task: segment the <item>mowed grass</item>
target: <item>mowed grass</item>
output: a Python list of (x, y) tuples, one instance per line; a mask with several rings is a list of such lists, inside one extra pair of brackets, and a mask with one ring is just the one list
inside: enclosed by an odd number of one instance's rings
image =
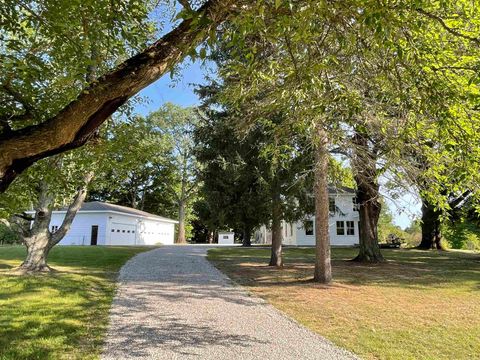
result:
[(480, 254), (460, 252), (426, 252), (415, 250), (383, 250), (388, 260), (387, 264), (365, 265), (349, 261), (356, 253), (356, 249), (332, 249), (334, 283), (330, 287), (312, 283), (314, 249), (291, 248), (285, 249), (285, 269), (268, 268), (269, 248), (221, 248), (208, 251), (209, 259), (220, 269), (236, 281), (309, 328), (366, 359), (480, 359)]
[(59, 271), (49, 274), (21, 276), (12, 274), (10, 270), (20, 264), (25, 255), (25, 249), (19, 246), (11, 247), (0, 247), (0, 359), (92, 359), (98, 357), (108, 322), (108, 313), (115, 291), (115, 281), (119, 268), (130, 258), (136, 254), (149, 249), (130, 247), (82, 247), (58, 246), (52, 249), (49, 259), (49, 265)]

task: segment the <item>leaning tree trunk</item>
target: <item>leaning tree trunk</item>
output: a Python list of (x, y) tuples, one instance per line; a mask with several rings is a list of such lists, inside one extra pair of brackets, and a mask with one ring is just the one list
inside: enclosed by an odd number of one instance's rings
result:
[(381, 208), (381, 204), (379, 201), (379, 187), (376, 168), (376, 152), (368, 147), (368, 140), (366, 134), (362, 134), (357, 131), (353, 140), (355, 147), (352, 165), (355, 176), (354, 176), (357, 187), (357, 202), (360, 206), (359, 211), (359, 252), (354, 261), (375, 263), (385, 261), (380, 249), (378, 242), (378, 224)]
[(178, 218), (179, 224), (178, 230), (177, 239), (176, 243), (183, 244), (187, 243), (186, 242), (185, 217), (186, 219), (185, 208), (185, 204), (182, 200), (179, 205), (179, 214)]
[(53, 202), (53, 198), (49, 192), (48, 184), (43, 180), (41, 184), (41, 191), (33, 222), (32, 227), (24, 232), (23, 241), (27, 249), (27, 256), (23, 263), (19, 266), (17, 270), (23, 273), (47, 272), (52, 270), (47, 264), (48, 255), (51, 249), (62, 240), (70, 228), (76, 214), (82, 205), (86, 196), (88, 185), (93, 177), (93, 173), (86, 173), (83, 181), (83, 185), (79, 187), (74, 200), (67, 210), (65, 217), (59, 229), (54, 233), (50, 232), (49, 227), (51, 216), (51, 207)]
[(441, 212), (435, 209), (435, 206), (430, 203), (426, 200), (422, 198), (422, 222), (421, 226), (422, 238), (421, 242), (417, 248), (423, 250), (435, 249), (440, 250), (444, 249), (441, 241), (440, 224), (440, 218)]
[(282, 217), (281, 204), (281, 200), (279, 191), (275, 191), (272, 197), (272, 232), (271, 255), (269, 266), (283, 267), (282, 248), (282, 236), (281, 225)]
[(331, 261), (329, 231), (329, 208), (328, 185), (328, 181), (327, 177), (329, 157), (328, 147), (328, 136), (321, 122), (316, 124), (316, 132), (314, 141), (315, 145), (314, 189), (315, 201), (315, 260), (314, 281), (326, 284), (330, 282), (332, 278)]
[(246, 247), (250, 247), (251, 245), (251, 231), (250, 227), (246, 226), (244, 230), (242, 242), (242, 246)]

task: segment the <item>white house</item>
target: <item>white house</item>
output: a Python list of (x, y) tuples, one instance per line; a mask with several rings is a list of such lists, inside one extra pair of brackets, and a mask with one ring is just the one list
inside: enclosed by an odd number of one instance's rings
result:
[[(341, 188), (329, 188), (329, 207), (330, 211), (329, 226), (330, 245), (352, 246), (359, 243), (359, 219), (358, 206), (356, 202), (355, 191), (352, 189), (343, 187)], [(315, 245), (315, 221), (314, 216), (308, 216), (303, 220), (293, 223), (288, 223), (282, 220), (282, 244), (302, 246)], [(254, 242), (260, 244), (271, 244), (271, 230), (264, 225), (254, 233)]]
[[(141, 245), (174, 244), (175, 225), (178, 221), (159, 216), (135, 209), (108, 203), (94, 201), (84, 203), (75, 218), (69, 231), (59, 244), (62, 245)], [(53, 232), (60, 226), (66, 214), (66, 210), (61, 210), (57, 211), (53, 211), (50, 224), (50, 228)]]

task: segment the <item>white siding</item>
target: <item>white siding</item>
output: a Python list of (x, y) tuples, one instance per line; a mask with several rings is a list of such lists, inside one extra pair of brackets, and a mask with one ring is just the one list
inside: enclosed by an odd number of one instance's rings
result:
[[(78, 212), (69, 231), (59, 244), (62, 245), (91, 245), (91, 231), (92, 225), (97, 225), (98, 227), (97, 245), (106, 245), (105, 239), (107, 220), (108, 216), (104, 213), (83, 213)], [(65, 213), (57, 213), (53, 212), (50, 224), (50, 229), (54, 226), (60, 226), (65, 216)]]
[(218, 244), (223, 244), (225, 245), (234, 244), (234, 233), (232, 232), (219, 232), (218, 235)]
[[(108, 212), (78, 212), (69, 231), (59, 245), (91, 245), (91, 233), (93, 224), (98, 226), (97, 245), (143, 245), (174, 244), (175, 227), (175, 223), (165, 222), (160, 220), (148, 219), (135, 216), (124, 215)], [(50, 228), (60, 226), (66, 214), (54, 212), (51, 219)]]
[(296, 245), (296, 224), (294, 223), (288, 223), (284, 221), (282, 223), (282, 244), (287, 245)]
[[(281, 224), (282, 244), (287, 245), (296, 245), (296, 232), (297, 234), (296, 228), (297, 224), (293, 223), (288, 223), (282, 220)], [(272, 238), (271, 229), (267, 229), (265, 225), (263, 225), (255, 231), (253, 235), (253, 242), (260, 244), (271, 244)]]
[[(340, 194), (334, 197), (336, 205), (341, 212), (335, 212), (335, 214), (329, 218), (329, 236), (331, 245), (354, 245), (359, 243), (358, 220), (359, 222), (358, 212), (353, 210), (353, 195), (347, 194)], [(297, 222), (297, 232), (296, 239), (297, 245), (315, 245), (315, 225), (313, 228), (313, 235), (306, 235), (303, 222)], [(337, 235), (337, 230), (336, 225), (337, 221), (343, 221), (345, 225), (345, 235)], [(354, 235), (347, 235), (346, 222), (349, 221), (354, 221)], [(314, 218), (313, 216), (308, 219), (314, 222)]]
[[(354, 206), (353, 202), (354, 194), (339, 194), (334, 196), (335, 204), (339, 211), (334, 213), (329, 219), (329, 235), (331, 245), (340, 245), (351, 246), (359, 243), (358, 212), (353, 210)], [(305, 219), (313, 222), (313, 235), (307, 235), (304, 226), (304, 221), (300, 221), (292, 224), (282, 222), (282, 243), (286, 245), (311, 246), (315, 245), (315, 226), (314, 215)], [(255, 231), (254, 238), (254, 242), (262, 244), (271, 244), (271, 230), (266, 228), (264, 225)], [(343, 221), (345, 228), (345, 235), (337, 235), (336, 225), (337, 221)], [(354, 225), (354, 235), (347, 235), (346, 221), (353, 221)], [(293, 229), (293, 235), (291, 231)]]

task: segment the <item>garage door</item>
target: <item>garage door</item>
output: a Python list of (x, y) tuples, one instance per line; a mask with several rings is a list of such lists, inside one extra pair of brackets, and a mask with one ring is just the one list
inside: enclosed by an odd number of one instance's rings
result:
[(113, 245), (134, 245), (136, 236), (135, 225), (121, 223), (117, 223), (113, 222), (111, 227), (111, 231), (110, 244)]

